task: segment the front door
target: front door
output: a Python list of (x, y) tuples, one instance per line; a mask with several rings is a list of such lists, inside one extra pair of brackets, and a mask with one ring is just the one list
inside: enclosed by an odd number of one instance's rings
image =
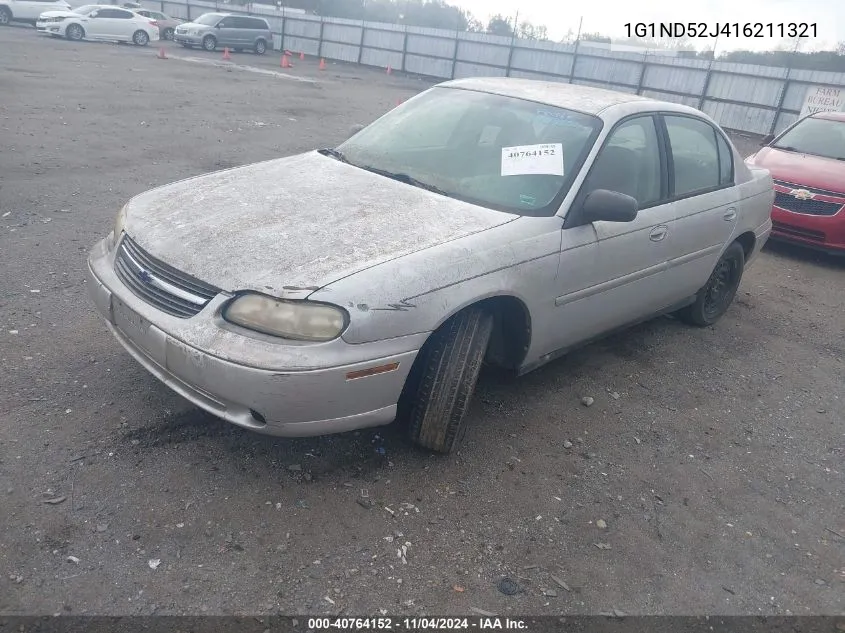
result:
[[(563, 230), (558, 293), (555, 303), (559, 315), (561, 347), (567, 347), (648, 316), (673, 303), (678, 298), (665, 286), (663, 277), (676, 235), (676, 207), (669, 202), (665, 151), (659, 140), (656, 116), (645, 114), (622, 120), (609, 135), (572, 206), (575, 216), (568, 217)], [(633, 222), (596, 222), (586, 225), (577, 222), (577, 207), (589, 192), (597, 189), (605, 189), (629, 195), (637, 199), (640, 209)], [(595, 237), (595, 248), (584, 248), (591, 232)]]

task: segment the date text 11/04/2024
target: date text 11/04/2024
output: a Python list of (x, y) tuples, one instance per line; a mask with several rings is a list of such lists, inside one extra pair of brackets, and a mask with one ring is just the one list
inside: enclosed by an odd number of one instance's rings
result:
[(817, 23), (718, 23), (711, 25), (701, 22), (678, 22), (656, 23), (627, 23), (623, 25), (627, 33), (627, 37), (708, 38), (724, 37), (749, 38), (817, 38)]
[(400, 618), (385, 617), (371, 618), (309, 618), (307, 622), (308, 629), (312, 631), (333, 631), (394, 630), (408, 631), (487, 630), (501, 630), (528, 631), (528, 625), (524, 620), (515, 618), (494, 616), (469, 618), (463, 617), (422, 617)]

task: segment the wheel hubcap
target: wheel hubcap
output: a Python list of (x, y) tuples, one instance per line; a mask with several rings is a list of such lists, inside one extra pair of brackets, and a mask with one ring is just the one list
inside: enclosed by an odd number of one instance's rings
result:
[(725, 305), (733, 290), (734, 283), (734, 267), (732, 262), (726, 260), (719, 263), (713, 273), (708, 284), (705, 296), (704, 306), (704, 312), (708, 317), (712, 317), (716, 315), (725, 308)]

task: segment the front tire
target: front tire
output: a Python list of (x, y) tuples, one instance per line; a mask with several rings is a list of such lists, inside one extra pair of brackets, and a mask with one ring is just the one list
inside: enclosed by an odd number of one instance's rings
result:
[(734, 242), (726, 250), (717, 263), (708, 281), (702, 289), (697, 293), (695, 302), (679, 311), (677, 315), (683, 322), (700, 327), (705, 327), (715, 324), (725, 313), (731, 304), (740, 284), (745, 264), (745, 253), (740, 243)]
[(209, 52), (213, 52), (216, 48), (217, 44), (215, 37), (209, 35), (205, 37), (202, 41), (202, 45), (203, 49)]
[(174, 36), (174, 29), (172, 28), (165, 28), (162, 34), (164, 40), (172, 41)]
[(440, 453), (450, 453), (459, 445), (465, 432), (465, 417), (478, 377), (493, 329), (493, 315), (478, 306), (463, 310), (446, 321), (426, 342), (414, 363), (399, 402), (399, 416), (407, 422), (410, 439), (418, 445)]
[(0, 25), (5, 26), (9, 24), (12, 19), (12, 14), (10, 10), (6, 7), (0, 7)]
[(76, 24), (70, 24), (66, 29), (65, 34), (66, 38), (72, 41), (79, 41), (83, 39), (85, 34), (84, 29), (80, 26)]
[(258, 40), (255, 44), (254, 49), (254, 53), (258, 55), (264, 55), (266, 51), (266, 42), (263, 40)]
[(149, 42), (149, 36), (146, 32), (142, 30), (137, 30), (133, 35), (132, 41), (135, 45), (140, 46), (147, 46)]

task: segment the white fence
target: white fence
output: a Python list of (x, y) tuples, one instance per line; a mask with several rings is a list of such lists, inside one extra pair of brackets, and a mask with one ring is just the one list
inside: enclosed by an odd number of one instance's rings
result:
[[(482, 33), (460, 32), (409, 26), (331, 18), (268, 9), (255, 7), (251, 14), (266, 18), (274, 32), (274, 48), (333, 60), (379, 67), (444, 79), (472, 76), (504, 76), (545, 79), (614, 89), (686, 104), (701, 109), (726, 128), (761, 135), (778, 132), (797, 119), (809, 87), (845, 88), (845, 73), (803, 70), (614, 51), (590, 46), (588, 42), (570, 44), (525, 40)], [(185, 19), (195, 18), (205, 12), (218, 10), (235, 13), (246, 13), (246, 7), (198, 0), (141, 0), (145, 7)]]

